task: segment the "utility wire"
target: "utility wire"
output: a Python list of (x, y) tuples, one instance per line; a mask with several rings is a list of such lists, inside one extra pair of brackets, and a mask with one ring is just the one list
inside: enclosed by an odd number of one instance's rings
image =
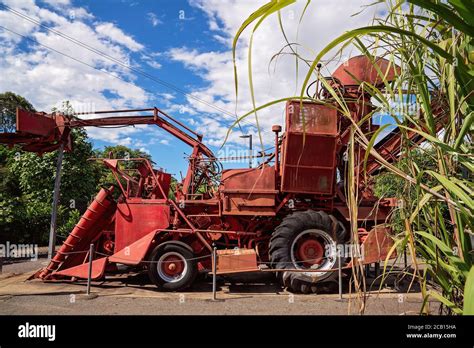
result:
[[(158, 78), (142, 70), (133, 67), (124, 63), (118, 59), (107, 54), (85, 43), (59, 31), (49, 27), (29, 16), (25, 14), (15, 10), (4, 4), (0, 4), (7, 11), (21, 18), (39, 26), (59, 36), (109, 60), (121, 66), (145, 77), (153, 81), (177, 92), (187, 97), (225, 114), (229, 116), (236, 117), (238, 121), (237, 115), (213, 104), (207, 102), (186, 92), (178, 87), (168, 82)], [(241, 131), (243, 131), (239, 123), (244, 123), (252, 126), (256, 126), (254, 124), (246, 120), (241, 120), (237, 123)], [(209, 117), (217, 121), (222, 121), (215, 119), (217, 118)], [(262, 130), (261, 132), (265, 133), (269, 131)], [(85, 64), (92, 66), (86, 63)]]
[[(1, 25), (0, 24), (0, 28), (9, 32), (16, 35), (33, 42), (47, 49), (64, 56), (77, 62), (87, 66), (93, 69), (106, 74), (121, 81), (136, 87), (137, 86), (133, 83), (124, 79), (117, 75), (112, 73), (105, 70), (100, 69), (94, 66), (83, 61), (49, 46), (41, 43), (34, 39), (14, 31)], [(152, 94), (153, 92), (145, 88), (141, 87), (145, 91)], [(216, 118), (209, 115), (207, 116), (212, 119), (221, 122)], [(118, 126), (121, 127), (127, 127), (125, 126)], [(111, 128), (109, 127), (102, 127), (105, 128)]]

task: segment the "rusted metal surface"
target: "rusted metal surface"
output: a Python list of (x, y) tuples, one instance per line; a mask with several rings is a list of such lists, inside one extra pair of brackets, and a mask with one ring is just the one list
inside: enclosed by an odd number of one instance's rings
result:
[[(385, 222), (388, 216), (388, 212), (389, 210), (382, 206), (376, 209), (374, 206), (358, 206), (357, 215), (357, 220), (361, 222), (366, 221), (372, 221), (380, 223)], [(348, 222), (350, 218), (348, 206), (339, 205), (334, 207)]]
[(152, 231), (167, 228), (170, 220), (170, 206), (163, 200), (155, 200), (131, 199), (117, 205), (115, 223), (115, 251), (119, 251), (135, 242)]
[(279, 134), (283, 128), (279, 125), (273, 125), (272, 128), (272, 132), (274, 132), (275, 136), (275, 147), (274, 145), (275, 151), (273, 157), (275, 161), (274, 165), (276, 176), (278, 177), (280, 173), (279, 153)]
[[(203, 144), (201, 135), (156, 107), (127, 110), (108, 110), (89, 113), (100, 117), (85, 119), (56, 114), (18, 112), (17, 133), (0, 135), (0, 142), (21, 145), (24, 150), (38, 152), (53, 151), (63, 141), (70, 150), (70, 132), (72, 128), (138, 125), (156, 125), (191, 147), (187, 172), (171, 189), (171, 175), (153, 167), (147, 159), (127, 159), (128, 166), (123, 165), (124, 159), (107, 158), (97, 159), (110, 169), (116, 179), (120, 197), (115, 201), (107, 190), (102, 190), (88, 209), (48, 267), (37, 274), (44, 279), (70, 277), (87, 278), (87, 250), (92, 243), (102, 258), (93, 261), (92, 270), (95, 280), (116, 263), (144, 266), (155, 246), (171, 242), (186, 246), (198, 260), (196, 264), (200, 271), (209, 270), (211, 260), (204, 258), (213, 250), (212, 243), (222, 249), (217, 251), (217, 274), (258, 271), (258, 262), (269, 262), (269, 243), (272, 233), (285, 217), (295, 211), (320, 210), (331, 213), (338, 222), (348, 227), (349, 217), (343, 185), (346, 168), (344, 155), (347, 150), (352, 122), (348, 117), (338, 114), (335, 107), (316, 102), (293, 100), (286, 104), (285, 132), (280, 135), (281, 126), (273, 126), (275, 150), (258, 168), (221, 170), (211, 150)], [(373, 229), (368, 233), (361, 234), (365, 262), (375, 262), (384, 258), (391, 245), (388, 229), (373, 226), (384, 221), (389, 214), (391, 204), (382, 202), (376, 207), (376, 200), (362, 170), (363, 149), (356, 143), (355, 174), (360, 180), (360, 205), (358, 209), (357, 228)], [(378, 85), (381, 80), (368, 60), (361, 57), (355, 57), (339, 67), (328, 81), (336, 86), (347, 101), (348, 109), (353, 122), (359, 122), (373, 110), (370, 100), (359, 87), (360, 80)], [(294, 272), (315, 271), (324, 256), (324, 241), (301, 239), (295, 247), (296, 258), (302, 261), (304, 267)], [(385, 159), (396, 160), (400, 147), (400, 143), (395, 132), (375, 147)], [(185, 262), (170, 259), (161, 271), (171, 276), (184, 272)], [(376, 59), (378, 66), (389, 80), (394, 78), (395, 71), (386, 60)], [(361, 124), (361, 130), (368, 135), (377, 128), (368, 121)], [(368, 174), (372, 173), (380, 167), (369, 155)], [(336, 171), (341, 182), (336, 186)]]
[[(363, 253), (363, 257), (362, 261), (364, 264), (368, 264), (386, 260), (390, 250), (393, 246), (393, 240), (390, 234), (391, 230), (387, 227), (383, 226), (377, 226), (370, 231), (364, 240), (362, 244), (361, 249)], [(395, 258), (397, 254), (395, 249), (389, 258)]]
[(17, 132), (22, 133), (35, 135), (45, 137), (52, 135), (55, 131), (57, 124), (54, 116), (47, 115), (42, 113), (30, 112), (19, 109), (18, 108), (16, 116), (16, 124)]
[(113, 262), (130, 265), (136, 265), (140, 263), (146, 256), (152, 244), (155, 237), (157, 231), (152, 231), (147, 234), (134, 241), (130, 244), (125, 246), (121, 249), (108, 258), (110, 262)]
[(220, 191), (223, 203), (223, 215), (275, 215), (275, 197), (278, 192), (275, 188), (275, 170), (271, 167), (267, 166), (262, 168), (227, 170), (223, 172)]
[(193, 147), (198, 147), (200, 151), (209, 157), (214, 157), (213, 152), (201, 142), (202, 136), (169, 115), (156, 108), (149, 108), (147, 109), (113, 110), (97, 111), (86, 113), (81, 113), (76, 115), (87, 115), (114, 114), (131, 113), (153, 111), (152, 115), (125, 116), (85, 119), (73, 118), (60, 114), (33, 113), (22, 110), (17, 110), (17, 132), (15, 135), (9, 134), (0, 134), (0, 142), (10, 144), (15, 143), (22, 144), (25, 151), (40, 152), (48, 152), (56, 149), (55, 145), (60, 141), (64, 141), (68, 144), (70, 143), (69, 132), (70, 128), (85, 127), (98, 127), (149, 124), (154, 124), (158, 126), (187, 144)]
[(332, 75), (332, 77), (337, 79), (343, 86), (360, 85), (362, 81), (374, 85), (378, 85), (383, 82), (384, 78), (388, 81), (393, 81), (396, 76), (396, 69), (399, 69), (391, 62), (383, 58), (375, 57), (373, 62), (368, 59), (365, 55), (353, 57), (347, 61), (340, 65)]
[(64, 151), (71, 151), (72, 141), (70, 135), (70, 128), (65, 125), (66, 120), (65, 116), (58, 114), (48, 114), (40, 112), (33, 112), (17, 109), (16, 114), (16, 133), (0, 133), (0, 143), (11, 145), (16, 144), (20, 146), (23, 150), (32, 152), (43, 153), (53, 151), (59, 148), (62, 142), (64, 145)]
[(85, 255), (80, 253), (80, 251), (87, 250), (90, 243), (110, 222), (116, 207), (115, 203), (111, 198), (111, 190), (102, 189), (83, 215), (61, 247), (51, 260), (50, 264), (38, 274), (38, 277), (43, 279), (49, 276), (53, 271), (66, 269), (81, 264), (84, 259)]
[(257, 265), (257, 256), (255, 250), (251, 249), (230, 249), (228, 250), (217, 250), (217, 257), (216, 274), (229, 274), (234, 273), (254, 271), (258, 271), (259, 269)]
[[(87, 279), (89, 271), (89, 262), (80, 265), (68, 268), (54, 273), (54, 277), (73, 277), (83, 279)], [(102, 257), (104, 258), (97, 259), (92, 262), (91, 279), (95, 279), (94, 280), (102, 278), (105, 273), (106, 266), (108, 261), (106, 257)]]
[(332, 195), (334, 190), (335, 171), (336, 165), (337, 119), (337, 112), (332, 108), (314, 103), (305, 102), (302, 109), (299, 101), (289, 101), (286, 107), (286, 135), (283, 139), (281, 169), (281, 192), (289, 192), (309, 194), (325, 194)]
[(336, 136), (338, 131), (337, 128), (337, 110), (333, 107), (312, 102), (305, 101), (301, 103), (298, 99), (292, 101), (288, 101), (286, 105), (286, 132), (292, 134), (304, 133), (309, 135), (313, 134), (318, 135)]

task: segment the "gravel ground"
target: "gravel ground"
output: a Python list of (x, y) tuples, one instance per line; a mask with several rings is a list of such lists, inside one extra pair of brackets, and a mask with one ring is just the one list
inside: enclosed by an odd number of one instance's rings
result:
[[(57, 314), (112, 315), (116, 314), (125, 315), (209, 315), (213, 314), (230, 315), (244, 314), (249, 315), (329, 315), (348, 314), (348, 299), (340, 301), (336, 297), (318, 296), (295, 296), (292, 303), (288, 295), (241, 295), (235, 296), (218, 294), (218, 298), (224, 298), (223, 301), (215, 302), (201, 298), (195, 298), (191, 295), (185, 295), (183, 299), (177, 294), (166, 298), (126, 298), (102, 296), (90, 300), (76, 299), (75, 303), (70, 303), (70, 295), (26, 296), (18, 296), (0, 299), (0, 314), (14, 315), (27, 314), (37, 314), (46, 315)], [(420, 295), (407, 298), (400, 304), (396, 296), (385, 296), (369, 299), (366, 314), (417, 314), (421, 304)]]
[[(85, 283), (44, 283), (40, 281), (25, 281), (27, 277), (46, 264), (45, 258), (36, 261), (20, 262), (3, 266), (3, 272), (0, 276), (0, 314), (11, 315), (31, 314), (36, 315), (66, 314), (135, 315), (141, 314), (150, 315), (168, 314), (179, 315), (208, 315), (212, 314), (233, 315), (243, 314), (254, 315), (314, 315), (357, 314), (355, 298), (349, 301), (350, 295), (346, 292), (342, 301), (337, 294), (303, 295), (294, 295), (285, 291), (271, 281), (271, 276), (263, 280), (244, 283), (237, 279), (220, 279), (217, 295), (218, 301), (212, 302), (211, 283), (207, 280), (202, 280), (188, 292), (178, 293), (167, 293), (159, 292), (149, 283), (143, 275), (120, 275), (108, 277), (106, 282), (93, 282), (93, 299), (85, 296)], [(371, 292), (366, 303), (366, 314), (417, 314), (422, 302), (420, 292), (396, 293), (393, 289), (387, 288), (380, 292)], [(430, 309), (435, 315), (439, 303), (430, 302)]]

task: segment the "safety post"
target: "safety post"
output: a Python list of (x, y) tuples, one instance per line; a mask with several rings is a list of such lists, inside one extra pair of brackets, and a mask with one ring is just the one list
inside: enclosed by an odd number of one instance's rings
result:
[(339, 290), (339, 299), (342, 300), (342, 276), (341, 259), (341, 252), (339, 249), (338, 254), (338, 272)]
[(212, 265), (213, 271), (212, 269), (213, 277), (213, 301), (215, 301), (217, 300), (216, 295), (216, 273), (217, 265), (216, 267), (217, 258), (216, 251), (217, 249), (214, 245), (212, 256)]
[(56, 239), (57, 217), (57, 213), (59, 200), (60, 196), (61, 176), (61, 171), (64, 154), (64, 142), (61, 142), (58, 152), (56, 171), (53, 196), (52, 211), (51, 215), (50, 228), (49, 242), (48, 251), (48, 260), (51, 260), (54, 255), (55, 251)]
[(90, 292), (92, 273), (92, 267), (94, 248), (94, 243), (90, 244), (89, 255), (89, 265), (88, 274), (87, 291), (87, 295), (90, 296)]

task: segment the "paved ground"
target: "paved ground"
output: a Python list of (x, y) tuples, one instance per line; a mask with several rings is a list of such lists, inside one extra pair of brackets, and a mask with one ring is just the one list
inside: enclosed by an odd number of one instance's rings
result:
[[(202, 279), (189, 291), (181, 293), (160, 293), (150, 284), (144, 274), (124, 274), (108, 277), (106, 282), (93, 282), (93, 299), (85, 295), (86, 283), (45, 283), (37, 280), (25, 281), (31, 274), (45, 264), (45, 259), (41, 260), (4, 265), (3, 272), (0, 276), (0, 313), (9, 315), (34, 314), (48, 315), (53, 314), (147, 314), (151, 315), (162, 314), (174, 314), (178, 315), (193, 314), (201, 315), (218, 314), (243, 314), (256, 315), (260, 314), (287, 315), (356, 314), (358, 305), (354, 295), (350, 295), (346, 290), (341, 301), (338, 294), (294, 295), (285, 291), (278, 285), (274, 283), (269, 273), (261, 280), (247, 280), (246, 284), (237, 279), (220, 279), (216, 302), (212, 302), (212, 283), (207, 279)], [(398, 292), (391, 288), (384, 288), (381, 292), (375, 291), (369, 293), (366, 303), (366, 314), (390, 314), (395, 315), (418, 314), (422, 300), (419, 292)], [(435, 315), (438, 307), (437, 302), (429, 302), (432, 311)]]

